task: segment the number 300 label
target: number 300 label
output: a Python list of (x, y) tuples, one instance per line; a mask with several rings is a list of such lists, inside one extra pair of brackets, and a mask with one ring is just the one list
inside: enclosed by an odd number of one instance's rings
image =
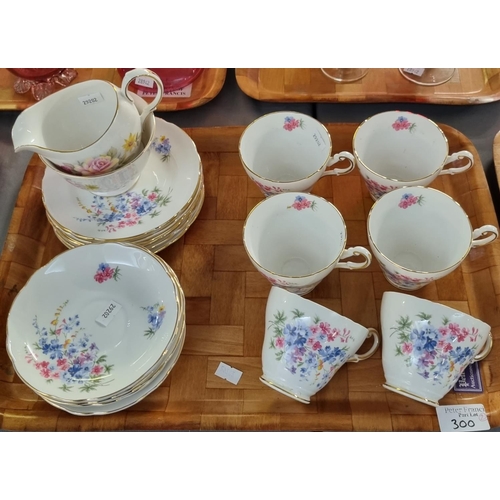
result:
[(446, 432), (459, 432), (478, 431), (489, 430), (490, 426), (483, 404), (469, 404), (467, 405), (455, 405), (441, 406), (436, 408), (438, 418), (441, 431)]

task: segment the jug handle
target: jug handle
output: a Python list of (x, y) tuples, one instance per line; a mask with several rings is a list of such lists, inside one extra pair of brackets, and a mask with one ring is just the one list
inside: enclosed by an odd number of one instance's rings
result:
[(121, 92), (125, 95), (127, 99), (133, 103), (133, 101), (128, 92), (128, 87), (131, 81), (142, 76), (153, 79), (157, 86), (157, 92), (153, 101), (145, 107), (140, 115), (141, 125), (142, 125), (151, 112), (155, 110), (163, 97), (164, 87), (163, 83), (157, 74), (150, 70), (142, 68), (137, 68), (128, 72), (124, 75), (121, 87)]

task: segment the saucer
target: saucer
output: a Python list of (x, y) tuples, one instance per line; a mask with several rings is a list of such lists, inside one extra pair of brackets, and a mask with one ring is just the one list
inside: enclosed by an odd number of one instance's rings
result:
[(175, 222), (177, 216), (184, 211), (196, 195), (199, 188), (202, 175), (201, 161), (194, 142), (181, 128), (156, 117), (156, 135), (152, 145), (151, 155), (137, 183), (128, 191), (120, 195), (109, 197), (98, 196), (69, 184), (57, 173), (47, 169), (42, 182), (42, 198), (47, 212), (56, 223), (77, 237), (108, 241), (117, 241), (153, 234), (164, 227)]
[(165, 356), (173, 350), (183, 327), (184, 297), (176, 276), (166, 263), (147, 250), (130, 244), (106, 243), (87, 245), (63, 252), (33, 274), (14, 301), (7, 319), (7, 352), (19, 377), (38, 394), (53, 401), (76, 405), (109, 400), (116, 396), (127, 394), (142, 381), (148, 380), (166, 360)]

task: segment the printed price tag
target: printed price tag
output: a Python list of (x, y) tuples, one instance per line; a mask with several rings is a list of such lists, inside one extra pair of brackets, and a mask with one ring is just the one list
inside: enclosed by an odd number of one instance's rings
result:
[(135, 82), (136, 84), (144, 87), (153, 88), (155, 83), (153, 79), (148, 77), (142, 76), (135, 78)]
[(78, 99), (82, 105), (86, 106), (89, 105), (105, 101), (101, 93), (94, 93), (93, 94), (89, 94), (84, 96), (78, 97)]
[(480, 362), (476, 362), (472, 364), (467, 366), (465, 370), (461, 374), (454, 387), (454, 392), (460, 392), (483, 393), (482, 379), (479, 367)]
[(221, 362), (216, 370), (215, 375), (226, 380), (235, 385), (237, 385), (242, 375), (242, 372), (222, 362)]
[[(171, 91), (164, 91), (163, 96), (165, 98), (187, 97), (191, 97), (192, 88), (192, 84), (187, 85), (187, 86), (177, 90)], [(152, 92), (144, 90), (139, 89), (136, 94), (142, 97), (152, 97), (156, 96), (156, 92)]]
[(417, 76), (422, 76), (425, 70), (425, 68), (403, 68), (403, 71), (407, 73), (413, 74)]
[(112, 300), (101, 313), (96, 319), (96, 322), (106, 327), (114, 318), (122, 307), (120, 304)]
[(464, 432), (489, 430), (490, 427), (483, 404), (470, 404), (468, 405), (454, 405), (440, 406), (436, 408), (440, 429), (443, 432)]

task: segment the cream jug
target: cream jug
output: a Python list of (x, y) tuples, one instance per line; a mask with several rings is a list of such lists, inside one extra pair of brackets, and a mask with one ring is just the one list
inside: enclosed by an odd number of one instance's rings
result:
[[(104, 158), (115, 163), (117, 168), (131, 159), (138, 153), (141, 142), (142, 123), (155, 110), (163, 95), (163, 85), (161, 79), (153, 72), (147, 69), (133, 69), (124, 76), (120, 89), (110, 82), (102, 80), (91, 80), (67, 87), (45, 98), (22, 112), (18, 117), (12, 129), (12, 138), (15, 151), (30, 150), (67, 169)], [(130, 82), (139, 77), (145, 77), (153, 79), (157, 85), (158, 91), (154, 99), (140, 114), (127, 90)]]

